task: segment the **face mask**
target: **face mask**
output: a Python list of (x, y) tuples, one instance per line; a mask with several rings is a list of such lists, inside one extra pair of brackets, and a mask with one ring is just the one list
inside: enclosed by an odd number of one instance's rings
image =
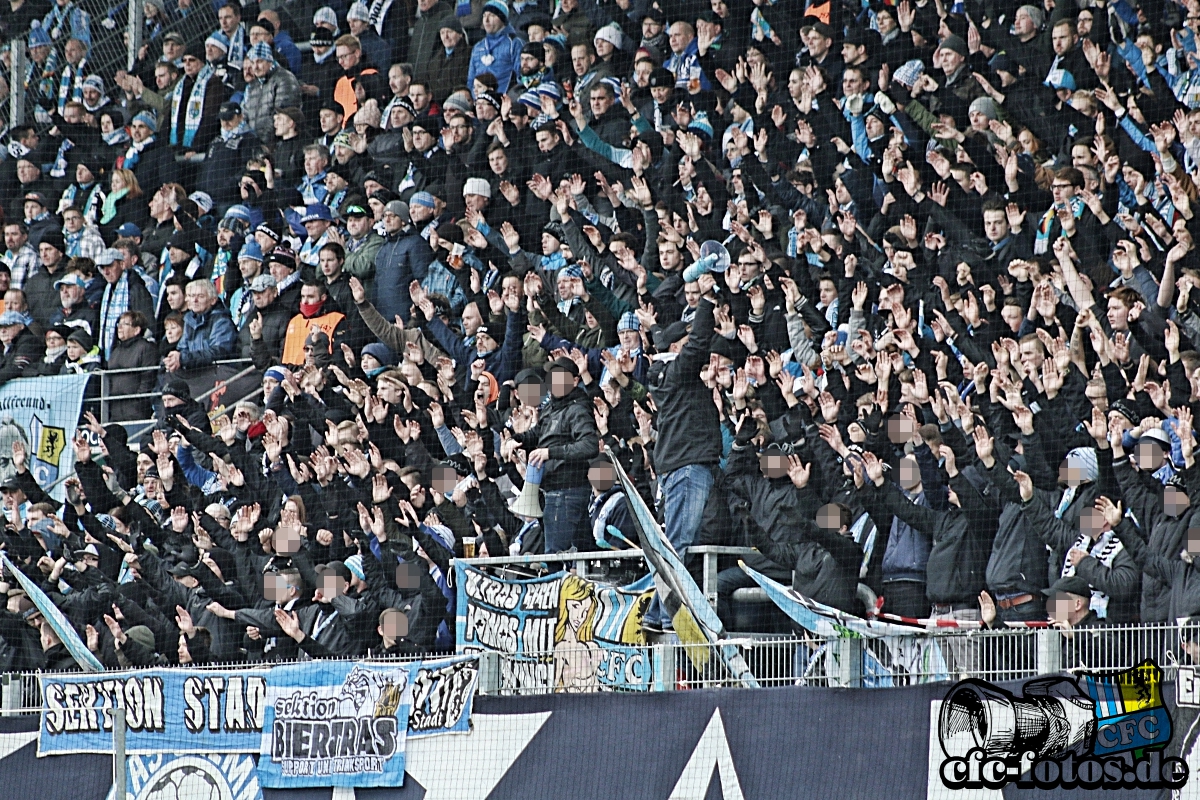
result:
[(324, 301), (322, 301), (315, 303), (300, 303), (300, 310), (303, 316), (308, 317), (314, 316), (320, 311)]

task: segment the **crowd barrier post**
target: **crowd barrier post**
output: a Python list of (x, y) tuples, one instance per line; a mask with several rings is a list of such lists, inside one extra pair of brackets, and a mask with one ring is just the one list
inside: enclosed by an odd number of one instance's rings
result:
[(25, 123), (25, 97), (26, 91), (23, 78), (25, 74), (27, 61), (26, 39), (23, 35), (13, 38), (10, 42), (10, 66), (9, 75), (14, 77), (10, 80), (9, 93), (8, 126), (10, 130)]
[(126, 710), (122, 708), (116, 708), (112, 710), (113, 716), (113, 794), (114, 800), (126, 800)]
[(478, 692), (482, 695), (494, 695), (500, 693), (501, 685), (500, 653), (493, 651), (482, 651), (478, 653), (479, 663)]
[(1055, 674), (1062, 670), (1062, 635), (1057, 628), (1038, 629), (1036, 633), (1037, 641), (1037, 672), (1042, 675)]
[(139, 52), (141, 48), (144, 25), (144, 8), (142, 3), (130, 2), (128, 6), (127, 49), (126, 69), (132, 72), (137, 62)]

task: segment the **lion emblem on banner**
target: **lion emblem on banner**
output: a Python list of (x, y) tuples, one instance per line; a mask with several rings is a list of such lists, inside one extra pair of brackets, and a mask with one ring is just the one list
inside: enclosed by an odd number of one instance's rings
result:
[(376, 670), (356, 665), (347, 675), (337, 699), (339, 706), (339, 715), (350, 718), (395, 716), (407, 684), (408, 673), (406, 669)]

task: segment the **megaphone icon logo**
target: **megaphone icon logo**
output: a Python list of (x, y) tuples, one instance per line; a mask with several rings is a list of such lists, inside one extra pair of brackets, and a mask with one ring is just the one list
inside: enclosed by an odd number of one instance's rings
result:
[(942, 782), (950, 788), (1000, 788), (1009, 782), (1046, 788), (1074, 786), (1124, 788), (1180, 787), (1188, 780), (1187, 764), (1162, 752), (1172, 737), (1172, 722), (1162, 697), (1162, 670), (1149, 659), (1134, 667), (1115, 673), (1041, 678), (1025, 682), (1020, 698), (1011, 691), (974, 678), (957, 683), (944, 698), (937, 723), (940, 745), (947, 758), (941, 766)]

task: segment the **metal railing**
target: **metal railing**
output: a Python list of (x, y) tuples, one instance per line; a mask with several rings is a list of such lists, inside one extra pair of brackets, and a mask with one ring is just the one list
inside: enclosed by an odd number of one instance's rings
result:
[[(994, 682), (1016, 681), (1049, 674), (1122, 670), (1151, 659), (1163, 669), (1165, 680), (1174, 680), (1179, 667), (1197, 665), (1200, 654), (1200, 625), (1147, 624), (1061, 630), (1056, 628), (946, 631), (869, 639), (855, 637), (827, 638), (812, 635), (735, 637), (718, 644), (735, 646), (762, 688), (796, 685), (835, 688), (885, 688), (951, 681), (972, 677)], [(718, 646), (685, 644), (676, 640), (638, 645), (614, 645), (602, 642), (573, 642), (549, 651), (513, 655), (480, 651), (479, 694), (500, 696), (534, 695), (561, 692), (613, 692), (636, 693), (741, 687), (743, 683), (726, 669)], [(0, 674), (0, 716), (34, 712), (42, 705), (38, 671)], [(241, 662), (181, 667), (161, 667), (228, 671), (269, 667), (283, 662), (256, 663)], [(372, 660), (402, 662), (445, 656), (444, 652)]]
[[(1064, 630), (1055, 628), (952, 631), (866, 639), (856, 637), (826, 638), (813, 635), (737, 637), (719, 643), (736, 646), (761, 687), (792, 685), (851, 688), (884, 688), (976, 678), (993, 682), (1016, 681), (1049, 674), (1128, 669), (1150, 658), (1163, 669), (1165, 680), (1173, 680), (1178, 666), (1198, 663), (1184, 649), (1181, 638), (1200, 640), (1200, 627), (1162, 624), (1113, 626)], [(480, 692), (502, 695), (524, 695), (568, 691), (656, 692), (703, 688), (739, 688), (742, 684), (725, 667), (717, 646), (684, 644), (674, 641), (637, 646), (574, 642), (559, 650), (514, 655), (487, 653), (481, 666)], [(579, 679), (579, 663), (590, 658), (597, 665), (595, 676)], [(624, 671), (611, 665), (637, 663), (637, 669)]]

